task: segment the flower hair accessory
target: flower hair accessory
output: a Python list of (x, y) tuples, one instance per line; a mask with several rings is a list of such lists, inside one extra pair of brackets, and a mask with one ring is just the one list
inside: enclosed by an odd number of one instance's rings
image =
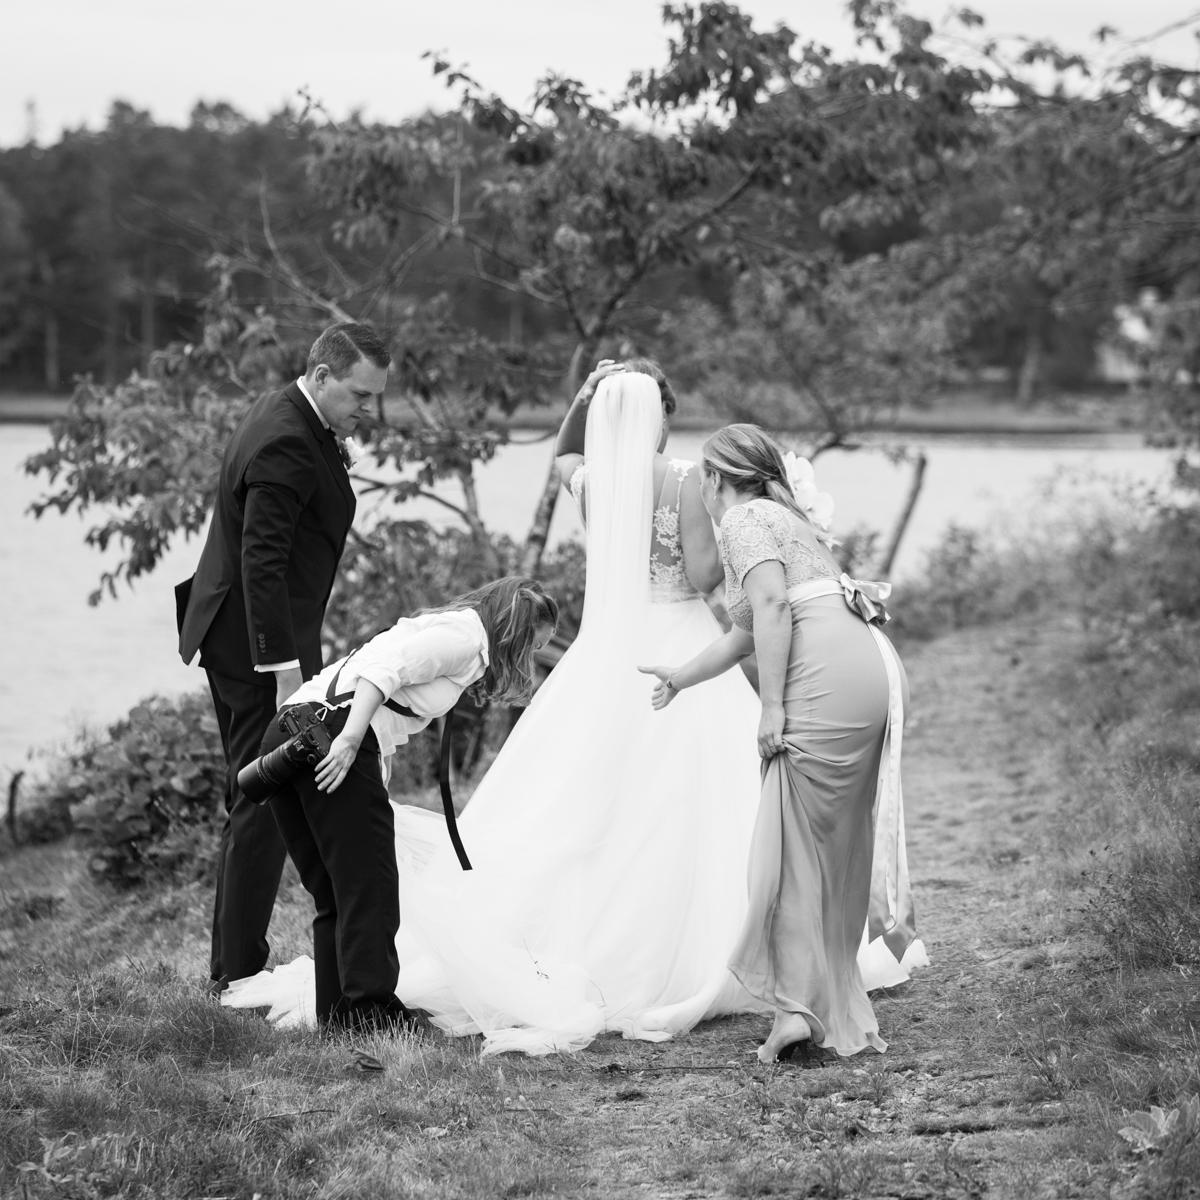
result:
[(810, 461), (788, 450), (783, 457), (787, 481), (797, 505), (806, 515), (817, 531), (819, 539), (827, 546), (832, 545), (834, 539), (831, 532), (834, 503), (829, 493), (819, 491), (816, 485), (814, 469)]

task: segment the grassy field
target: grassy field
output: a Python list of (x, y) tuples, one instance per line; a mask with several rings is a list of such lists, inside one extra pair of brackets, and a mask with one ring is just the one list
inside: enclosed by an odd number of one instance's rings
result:
[[(788, 1064), (759, 1066), (752, 1052), (766, 1030), (763, 1018), (722, 1019), (660, 1046), (603, 1038), (575, 1057), (480, 1059), (474, 1039), (447, 1040), (435, 1032), (359, 1044), (270, 1029), (257, 1015), (220, 1009), (203, 988), (208, 892), (196, 887), (122, 897), (91, 881), (82, 849), (62, 844), (9, 851), (0, 862), (0, 1192), (3, 1197), (757, 1197), (1109, 1197), (1157, 1199), (1200, 1195), (1200, 1124), (1187, 1121), (1186, 1100), (1200, 1090), (1200, 1007), (1187, 944), (1141, 953), (1153, 931), (1179, 922), (1179, 887), (1131, 903), (1125, 862), (1104, 848), (1117, 840), (1159, 849), (1151, 874), (1162, 876), (1180, 837), (1174, 803), (1197, 778), (1181, 749), (1200, 709), (1196, 651), (1182, 643), (1170, 652), (1185, 674), (1112, 674), (1091, 633), (1069, 615), (959, 631), (905, 650), (915, 699), (905, 748), (910, 847), (920, 926), (934, 963), (905, 986), (875, 998), (888, 1053), (838, 1061), (814, 1053)], [(308, 897), (290, 880), (276, 914), (275, 953), (284, 961), (307, 949)], [(1184, 1113), (1138, 1151), (1119, 1131), (1152, 1106)], [(384, 1070), (362, 1070), (359, 1051), (375, 1057)]]

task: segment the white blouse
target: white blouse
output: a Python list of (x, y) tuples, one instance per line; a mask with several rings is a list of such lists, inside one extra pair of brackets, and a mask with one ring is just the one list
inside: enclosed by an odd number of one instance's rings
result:
[(337, 677), (335, 695), (350, 694), (337, 708), (350, 705), (357, 682), (362, 678), (379, 688), (386, 698), (412, 709), (417, 716), (407, 717), (380, 705), (370, 723), (384, 758), (453, 707), (467, 687), (481, 679), (489, 662), (487, 635), (477, 612), (470, 608), (401, 618), (394, 626), (379, 633), (351, 655), (331, 663), (291, 695), (285, 703), (324, 702), (331, 682)]

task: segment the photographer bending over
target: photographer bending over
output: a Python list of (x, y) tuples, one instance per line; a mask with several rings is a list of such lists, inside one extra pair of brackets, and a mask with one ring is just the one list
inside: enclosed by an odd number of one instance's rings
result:
[(317, 1020), (322, 1027), (354, 1029), (398, 1028), (411, 1024), (411, 1015), (395, 994), (399, 966), (395, 944), (400, 919), (392, 812), (386, 785), (392, 753), (436, 718), (449, 712), (464, 692), (509, 704), (527, 704), (533, 690), (533, 654), (551, 639), (557, 620), (557, 604), (534, 580), (514, 576), (498, 580), (434, 609), (401, 620), (299, 687), (286, 701), (264, 738), (259, 755), (286, 748), (265, 763), (261, 757), (245, 769), (247, 794), (268, 800), (289, 854), (316, 906), (313, 928)]

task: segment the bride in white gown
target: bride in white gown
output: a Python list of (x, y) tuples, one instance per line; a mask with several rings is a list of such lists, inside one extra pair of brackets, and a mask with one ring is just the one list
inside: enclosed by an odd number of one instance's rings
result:
[[(515, 1050), (531, 1054), (577, 1050), (605, 1031), (661, 1041), (717, 1014), (768, 1010), (741, 988), (726, 966), (747, 909), (746, 866), (758, 802), (760, 763), (754, 746), (759, 702), (743, 675), (732, 671), (655, 714), (639, 662), (685, 662), (722, 632), (692, 580), (711, 588), (720, 576), (712, 526), (700, 503), (694, 464), (663, 457), (664, 413), (658, 385), (648, 375), (624, 371), (601, 380), (586, 415), (586, 461), (559, 459), (587, 524), (587, 585), (580, 633), (524, 712), (464, 810), (458, 825), (475, 869), (460, 871), (439, 814), (405, 805), (394, 805), (401, 908), (398, 996), (450, 1035), (483, 1034), (483, 1054)], [(283, 1024), (311, 1024), (311, 966), (304, 960), (230, 985), (223, 1004), (272, 1007), (271, 1018)], [(900, 983), (917, 952), (901, 966), (876, 942), (859, 957), (868, 988)]]

